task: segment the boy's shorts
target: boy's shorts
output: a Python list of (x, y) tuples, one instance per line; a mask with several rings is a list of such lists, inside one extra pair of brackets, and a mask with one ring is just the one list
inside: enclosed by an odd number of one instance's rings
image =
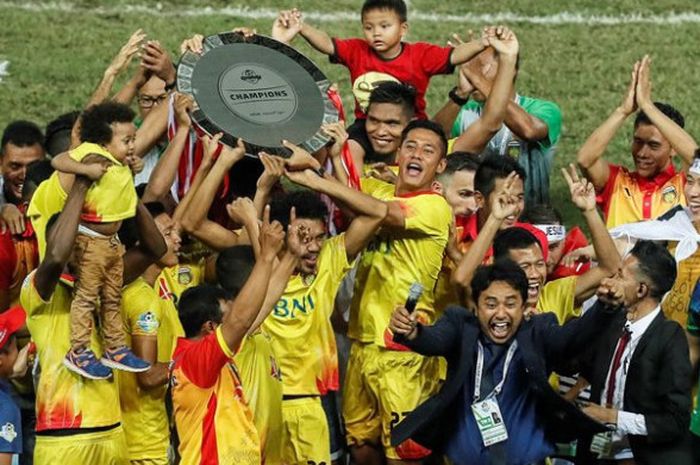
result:
[(34, 453), (34, 465), (78, 464), (123, 465), (129, 465), (126, 440), (121, 426), (106, 431), (62, 436), (53, 436), (37, 435)]
[(354, 342), (351, 349), (344, 389), (343, 415), (345, 422), (347, 441), (350, 446), (368, 443), (383, 446), (386, 458), (398, 460), (416, 460), (429, 456), (431, 451), (410, 440), (393, 449), (390, 444), (391, 430), (419, 405), (438, 390), (440, 385), (440, 366), (439, 359), (435, 357), (426, 357), (412, 352), (392, 351), (374, 345)]

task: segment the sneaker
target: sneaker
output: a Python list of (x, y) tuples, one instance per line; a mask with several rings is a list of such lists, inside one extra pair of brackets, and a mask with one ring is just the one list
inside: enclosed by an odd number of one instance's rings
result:
[(86, 378), (96, 380), (109, 379), (112, 375), (112, 370), (100, 363), (91, 349), (80, 349), (78, 350), (70, 350), (64, 359), (63, 364), (70, 370)]
[(151, 366), (151, 364), (135, 356), (127, 346), (122, 346), (115, 349), (106, 349), (100, 361), (104, 365), (111, 368), (131, 372), (143, 372), (148, 370)]

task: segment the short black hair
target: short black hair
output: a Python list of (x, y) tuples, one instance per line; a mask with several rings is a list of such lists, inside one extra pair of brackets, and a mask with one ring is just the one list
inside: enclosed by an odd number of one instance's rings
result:
[(507, 258), (511, 250), (517, 250), (529, 248), (531, 245), (535, 244), (541, 249), (541, 245), (536, 236), (522, 227), (511, 227), (500, 231), (497, 233), (493, 243), (493, 248), (494, 258), (497, 260)]
[(369, 96), (368, 104), (368, 108), (374, 104), (387, 103), (401, 106), (405, 114), (409, 119), (414, 117), (415, 113), (415, 107), (416, 89), (412, 86), (398, 82), (392, 81), (384, 81), (377, 84), (373, 89)]
[(3, 132), (1, 144), (0, 146), (3, 152), (7, 144), (11, 143), (16, 146), (21, 147), (29, 147), (37, 144), (43, 147), (44, 137), (42, 132), (38, 125), (33, 122), (24, 120), (16, 120), (7, 125)]
[(45, 134), (44, 145), (49, 155), (55, 156), (70, 149), (71, 135), (72, 129), (80, 115), (79, 110), (60, 115), (47, 124)]
[(638, 261), (638, 268), (639, 272), (649, 279), (650, 297), (660, 301), (663, 297), (673, 286), (677, 276), (677, 268), (676, 261), (666, 247), (652, 241), (642, 240), (636, 243), (630, 252)]
[(52, 166), (50, 160), (43, 159), (35, 161), (29, 164), (27, 167), (25, 178), (22, 191), (22, 198), (27, 199), (41, 183), (49, 178), (55, 170)]
[(526, 173), (516, 160), (508, 156), (494, 154), (486, 157), (482, 160), (476, 172), (474, 182), (475, 190), (479, 192), (486, 200), (492, 192), (494, 188), (496, 179), (506, 179), (511, 172), (516, 172), (523, 182), (526, 180)]
[(523, 222), (533, 224), (563, 224), (563, 220), (559, 211), (550, 205), (546, 204), (535, 204), (527, 207), (520, 219)]
[(187, 289), (181, 296), (177, 305), (179, 318), (181, 322), (187, 338), (196, 337), (200, 332), (203, 325), (208, 321), (212, 321), (216, 323), (221, 323), (222, 319), (222, 313), (220, 305), (220, 300), (229, 300), (229, 294), (223, 289), (216, 286), (206, 284)]
[(524, 271), (514, 261), (507, 259), (497, 259), (492, 265), (484, 266), (479, 266), (476, 271), (471, 283), (471, 290), (474, 302), (477, 304), (480, 294), (484, 291), (493, 283), (499, 281), (504, 281), (520, 293), (523, 304), (527, 301), (528, 287), (528, 280)]
[(102, 145), (110, 144), (113, 136), (111, 125), (115, 123), (128, 123), (133, 121), (135, 114), (129, 107), (123, 104), (114, 102), (107, 102), (94, 105), (85, 110), (81, 116), (80, 138), (82, 142), (89, 142)]
[(462, 151), (456, 151), (458, 152), (453, 152), (447, 156), (445, 169), (440, 176), (451, 175), (459, 171), (465, 171), (476, 172), (480, 164), (478, 155)]
[(152, 201), (144, 204), (145, 207), (154, 219), (161, 214), (165, 214), (168, 212), (162, 202), (158, 201)]
[[(671, 105), (663, 102), (654, 102), (655, 107), (682, 128), (685, 126), (685, 119), (681, 112)], [(653, 124), (649, 117), (643, 111), (639, 111), (636, 116), (634, 123), (634, 129), (643, 124), (648, 125)]]
[(306, 219), (319, 220), (325, 223), (329, 214), (327, 205), (321, 200), (320, 195), (315, 192), (307, 190), (297, 190), (285, 194), (281, 194), (274, 198), (270, 205), (270, 217), (271, 221), (279, 221), (286, 230), (290, 222), (290, 211), (293, 206), (296, 212), (296, 217), (300, 219)]
[(391, 10), (397, 14), (401, 22), (407, 22), (407, 8), (406, 3), (402, 0), (365, 0), (361, 10), (361, 17), (364, 18), (364, 15), (370, 11), (377, 10)]
[(435, 133), (439, 137), (441, 144), (441, 157), (446, 157), (448, 142), (440, 125), (430, 120), (413, 120), (403, 129), (401, 137), (401, 144), (403, 144), (411, 131), (418, 129), (425, 129)]
[(224, 289), (233, 297), (237, 296), (240, 291), (249, 277), (255, 264), (255, 258), (253, 248), (248, 245), (240, 245), (226, 248), (218, 254), (215, 265), (218, 284)]

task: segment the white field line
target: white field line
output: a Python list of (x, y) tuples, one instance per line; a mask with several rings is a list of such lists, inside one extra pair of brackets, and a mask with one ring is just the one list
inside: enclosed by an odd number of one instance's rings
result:
[[(424, 22), (444, 23), (442, 22), (488, 24), (505, 23), (509, 24), (518, 23), (541, 25), (601, 25), (610, 26), (630, 24), (671, 25), (700, 23), (700, 12), (673, 12), (661, 15), (624, 14), (616, 15), (601, 15), (571, 12), (562, 12), (549, 15), (534, 16), (505, 12), (486, 14), (438, 14), (421, 12), (413, 9), (410, 14), (412, 20)], [(220, 8), (208, 7), (193, 8), (189, 7), (163, 7), (160, 3), (155, 6), (132, 5), (103, 6), (95, 8), (87, 8), (67, 2), (28, 2), (16, 3), (0, 0), (0, 8), (36, 12), (63, 12), (105, 15), (112, 15), (122, 13), (133, 13), (164, 17), (197, 17), (226, 16), (250, 19), (275, 19), (278, 10), (267, 8), (225, 7)], [(358, 12), (343, 11), (333, 12), (304, 11), (304, 16), (314, 21), (325, 22), (353, 21), (358, 19)]]

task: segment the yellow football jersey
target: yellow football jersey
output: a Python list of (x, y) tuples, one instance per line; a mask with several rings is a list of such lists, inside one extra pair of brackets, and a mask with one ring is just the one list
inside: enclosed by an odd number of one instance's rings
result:
[(349, 337), (362, 342), (378, 344), (383, 347), (393, 347), (388, 329), (389, 318), (396, 306), (404, 304), (410, 287), (415, 281), (423, 285), (423, 293), (417, 305), (424, 323), (431, 324), (436, 320), (435, 297), (435, 287), (442, 265), (444, 250), (447, 243), (452, 216), (451, 209), (443, 197), (431, 192), (421, 192), (399, 197), (394, 194), (395, 186), (373, 179), (362, 179), (362, 191), (381, 200), (399, 202), (405, 215), (405, 228), (401, 230), (382, 228), (361, 256), (357, 272), (355, 292), (351, 307)]
[(155, 287), (161, 299), (169, 300), (176, 304), (183, 292), (189, 288), (199, 286), (197, 285), (204, 283), (206, 260), (207, 259), (203, 258), (194, 263), (181, 263), (177, 265), (163, 269), (156, 280)]
[(30, 220), (35, 231), (37, 239), (39, 256), (40, 260), (44, 258), (46, 246), (46, 227), (51, 217), (62, 210), (67, 200), (67, 194), (62, 187), (57, 172), (54, 172), (49, 178), (40, 184), (33, 195), (27, 210), (27, 216)]
[(335, 339), (330, 321), (334, 306), (335, 297), (344, 275), (352, 267), (348, 261), (343, 234), (325, 240), (318, 258), (316, 275), (303, 277), (299, 274), (292, 276), (288, 283), (284, 293), (262, 326), (272, 339), (274, 351), (280, 364), (285, 395), (304, 395), (323, 394), (328, 390), (338, 390), (338, 366)]
[(238, 368), (244, 392), (253, 416), (254, 422), (260, 438), (261, 450), (263, 461), (266, 465), (276, 465), (281, 462), (282, 432), (282, 387), (281, 372), (272, 348), (271, 337), (262, 330), (258, 330), (246, 337), (239, 351), (234, 357), (234, 363)]
[[(20, 297), (21, 304), (27, 313), (27, 326), (37, 347), (37, 360), (39, 365), (36, 389), (36, 432), (60, 429), (91, 428), (111, 426), (121, 422), (122, 418), (119, 403), (117, 384), (113, 378), (106, 380), (93, 380), (85, 379), (69, 370), (63, 365), (63, 361), (70, 348), (70, 332), (71, 282), (63, 279), (57, 284), (53, 293), (48, 301), (42, 300), (34, 285), (35, 271), (28, 275), (23, 284)], [(98, 331), (92, 331), (91, 336), (90, 347), (99, 359), (103, 350)]]
[(550, 312), (555, 314), (560, 326), (571, 319), (581, 315), (581, 307), (575, 307), (575, 302), (576, 276), (571, 276), (550, 281), (546, 283), (540, 293), (536, 307), (538, 311), (543, 313)]
[[(170, 434), (168, 417), (165, 407), (166, 385), (145, 390), (140, 388), (136, 378), (136, 374), (123, 371), (117, 371), (123, 420), (130, 460), (166, 458)], [(127, 338), (127, 344), (131, 345), (131, 336), (152, 336), (157, 338), (158, 352), (157, 361), (164, 363), (170, 362), (178, 337), (184, 337), (184, 331), (177, 315), (177, 311), (171, 301), (162, 300), (147, 282), (140, 278), (124, 287), (121, 304), (122, 312)]]

